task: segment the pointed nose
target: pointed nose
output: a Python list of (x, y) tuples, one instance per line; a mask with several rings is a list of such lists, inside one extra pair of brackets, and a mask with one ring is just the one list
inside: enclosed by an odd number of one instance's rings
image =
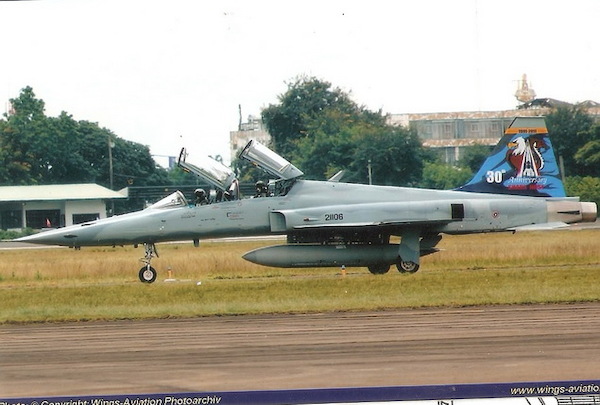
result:
[(251, 251), (246, 253), (241, 257), (244, 259), (253, 263), (260, 264), (258, 261), (257, 253), (255, 251)]
[(68, 246), (77, 245), (77, 240), (78, 236), (72, 232), (66, 232), (62, 229), (57, 229), (59, 230), (46, 231), (36, 234), (15, 239), (14, 242), (23, 242), (47, 245), (64, 245)]

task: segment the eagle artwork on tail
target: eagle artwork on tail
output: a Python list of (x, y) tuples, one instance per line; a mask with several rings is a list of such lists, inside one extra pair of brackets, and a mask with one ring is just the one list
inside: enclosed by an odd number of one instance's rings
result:
[(521, 136), (508, 143), (508, 149), (506, 159), (508, 162), (516, 171), (515, 177), (536, 177), (540, 176), (540, 172), (544, 166), (544, 159), (539, 149), (548, 147), (542, 138), (534, 137), (525, 138)]

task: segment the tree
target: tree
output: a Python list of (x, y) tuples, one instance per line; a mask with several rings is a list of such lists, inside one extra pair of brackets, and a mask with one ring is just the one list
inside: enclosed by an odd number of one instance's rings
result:
[(40, 140), (48, 136), (48, 127), (46, 118), (44, 114), (44, 101), (36, 99), (31, 87), (25, 87), (19, 97), (10, 100), (11, 108), (11, 114), (5, 114), (6, 121), (0, 121), (0, 146), (3, 151), (2, 155), (3, 159), (2, 163), (4, 176), (1, 180), (6, 184), (34, 184), (42, 180), (43, 170), (40, 166), (40, 160), (37, 153), (40, 148)]
[(368, 179), (368, 173), (367, 168), (370, 162), (373, 184), (400, 186), (416, 186), (422, 177), (424, 151), (416, 132), (405, 128), (386, 125), (374, 127), (370, 132), (364, 131), (357, 137), (354, 154), (350, 168), (349, 179), (365, 183)]
[(317, 79), (313, 77), (300, 76), (292, 83), (288, 84), (288, 89), (285, 94), (278, 96), (279, 104), (269, 106), (262, 111), (262, 118), (272, 138), (273, 148), (279, 153), (286, 156), (295, 149), (295, 142), (309, 135), (308, 130), (311, 122), (321, 116), (324, 112), (334, 109), (341, 113), (352, 115), (356, 113), (358, 108), (348, 95), (338, 88), (332, 88), (331, 83)]
[[(81, 142), (78, 149), (81, 156), (93, 173), (93, 182), (100, 184), (106, 187), (110, 187), (110, 171), (109, 154), (108, 150), (109, 146), (109, 139), (115, 146), (112, 151), (117, 147), (114, 141), (117, 137), (113, 132), (105, 128), (101, 128), (98, 124), (87, 121), (79, 121), (77, 124), (77, 132)], [(116, 161), (113, 153), (113, 164)]]
[(17, 98), (10, 100), (12, 110), (4, 116), (6, 120), (0, 120), (0, 183), (7, 185), (48, 184), (65, 184), (93, 182), (106, 186), (110, 186), (108, 147), (110, 138), (115, 145), (112, 151), (115, 177), (115, 187), (121, 188), (132, 184), (143, 185), (168, 184), (167, 171), (156, 166), (147, 146), (121, 139), (107, 129), (87, 121), (75, 121), (69, 113), (63, 112), (57, 117), (47, 117), (44, 112), (45, 103), (41, 99), (37, 99), (31, 87), (25, 87)]
[(579, 176), (575, 176), (566, 178), (565, 185), (567, 195), (572, 196), (579, 196), (581, 201), (590, 201), (600, 205), (600, 178), (587, 176), (583, 177)]
[(482, 165), (490, 154), (490, 153), (493, 148), (491, 145), (476, 145), (468, 146), (464, 148), (464, 152), (459, 162), (459, 167), (463, 167), (468, 168), (472, 172), (477, 172)]
[(122, 139), (117, 137), (114, 141), (115, 145), (113, 152), (114, 182), (115, 188), (121, 188), (133, 185), (137, 186), (160, 185), (168, 184), (168, 175), (166, 170), (158, 167), (151, 155), (148, 147), (140, 144)]
[(585, 165), (580, 164), (575, 157), (579, 149), (583, 147), (587, 142), (592, 141), (592, 134), (593, 118), (585, 112), (583, 108), (577, 106), (573, 107), (560, 107), (555, 110), (546, 116), (546, 122), (556, 154), (562, 157), (564, 161), (565, 175), (572, 176), (578, 175), (583, 176), (587, 175)]
[(348, 115), (337, 110), (329, 109), (324, 111), (318, 116), (314, 117), (312, 121), (307, 123), (307, 136), (298, 139), (295, 143), (295, 148), (289, 152), (289, 156), (305, 174), (309, 178), (322, 180), (331, 176), (340, 170), (349, 168), (354, 157), (355, 142), (359, 133), (368, 130), (366, 122), (358, 122), (348, 119)]
[(421, 186), (425, 188), (440, 189), (447, 190), (456, 188), (467, 183), (472, 177), (473, 173), (469, 168), (461, 167), (456, 167), (443, 163), (425, 162), (423, 172), (423, 176)]
[(261, 113), (267, 128), (273, 139), (273, 148), (301, 169), (308, 178), (322, 180), (342, 169), (347, 170), (345, 181), (368, 182), (367, 168), (370, 160), (375, 184), (406, 185), (415, 183), (420, 177), (421, 169), (422, 147), (415, 133), (407, 129), (386, 125), (386, 117), (380, 112), (373, 112), (353, 102), (348, 94), (337, 88), (333, 88), (331, 83), (312, 78), (301, 77), (289, 85), (288, 91), (279, 97), (279, 104), (269, 106)]
[(600, 177), (600, 124), (595, 124), (588, 132), (589, 141), (580, 148), (575, 154), (575, 161), (587, 175)]
[(97, 174), (92, 164), (86, 160), (81, 151), (88, 139), (84, 138), (80, 132), (79, 125), (72, 117), (63, 111), (57, 118), (47, 117), (48, 135), (39, 138), (35, 153), (39, 158), (39, 169), (44, 171), (42, 179), (44, 183), (61, 184), (68, 184), (80, 182), (96, 182)]

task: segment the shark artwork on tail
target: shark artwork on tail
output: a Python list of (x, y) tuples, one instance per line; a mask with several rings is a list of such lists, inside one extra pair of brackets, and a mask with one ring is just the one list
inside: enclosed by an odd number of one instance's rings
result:
[[(456, 190), (438, 190), (342, 183), (337, 175), (329, 181), (302, 180), (302, 171), (266, 147), (251, 140), (239, 155), (267, 172), (273, 179), (251, 198), (241, 198), (237, 181), (232, 171), (220, 163), (210, 159), (200, 165), (188, 164), (184, 148), (177, 163), (183, 169), (196, 174), (213, 187), (200, 204), (189, 203), (181, 192), (174, 193), (144, 210), (40, 233), (18, 239), (23, 242), (74, 247), (112, 245), (145, 245), (145, 254), (139, 276), (141, 282), (153, 282), (158, 276), (150, 261), (156, 256), (156, 244), (162, 242), (192, 240), (197, 247), (201, 239), (238, 236), (285, 235), (288, 243), (253, 250), (242, 256), (247, 260), (261, 265), (292, 268), (313, 267), (366, 267), (372, 274), (385, 274), (394, 264), (400, 272), (414, 273), (420, 268), (420, 257), (439, 251), (436, 247), (444, 234), (465, 234), (561, 227), (571, 223), (596, 221), (597, 205), (592, 202), (580, 202), (578, 197), (566, 197), (544, 119), (540, 117), (515, 119), (480, 169), (468, 183)], [(399, 237), (399, 243), (392, 242), (392, 237)]]

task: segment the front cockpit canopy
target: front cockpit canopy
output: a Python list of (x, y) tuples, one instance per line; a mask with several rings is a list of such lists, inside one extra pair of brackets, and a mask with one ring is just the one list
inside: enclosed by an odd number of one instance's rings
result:
[(182, 148), (177, 165), (182, 168), (184, 171), (193, 173), (200, 177), (214, 187), (222, 191), (227, 191), (235, 180), (235, 175), (231, 169), (219, 162), (209, 157), (204, 158), (201, 162), (199, 166), (185, 162), (186, 154), (185, 148)]
[(247, 160), (279, 179), (284, 180), (291, 180), (303, 175), (304, 173), (282, 157), (265, 146), (254, 140), (250, 140), (249, 142), (240, 153), (239, 157)]

